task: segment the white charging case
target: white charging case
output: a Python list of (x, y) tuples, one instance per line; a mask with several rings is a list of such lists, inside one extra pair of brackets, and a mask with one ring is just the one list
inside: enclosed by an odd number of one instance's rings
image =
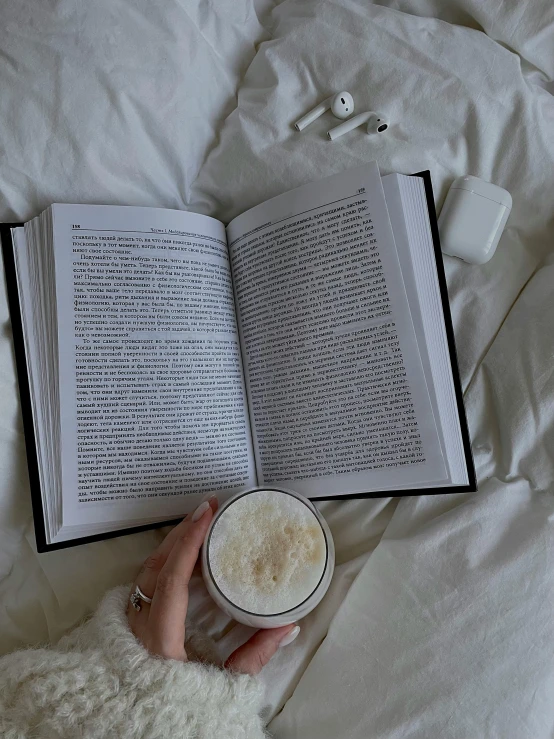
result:
[(470, 175), (456, 178), (449, 190), (438, 220), (442, 252), (460, 258), (467, 262), (475, 264), (483, 264), (490, 260), (494, 254), (512, 208), (512, 197), (505, 189)]

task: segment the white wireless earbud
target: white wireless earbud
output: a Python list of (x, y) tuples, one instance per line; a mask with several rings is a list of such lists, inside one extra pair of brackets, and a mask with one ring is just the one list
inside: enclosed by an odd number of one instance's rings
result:
[(354, 110), (354, 102), (351, 94), (346, 91), (342, 91), (330, 97), (321, 103), (295, 123), (295, 127), (297, 131), (301, 131), (330, 109), (334, 116), (339, 119), (343, 120), (349, 117)]
[(388, 129), (390, 121), (387, 116), (381, 113), (375, 112), (368, 112), (356, 115), (351, 119), (335, 127), (328, 132), (328, 139), (334, 140), (354, 129), (362, 125), (367, 124), (367, 134), (384, 133)]

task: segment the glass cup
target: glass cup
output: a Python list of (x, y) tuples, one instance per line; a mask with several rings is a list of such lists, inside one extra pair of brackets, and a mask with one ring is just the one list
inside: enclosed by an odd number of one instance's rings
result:
[[(323, 598), (330, 584), (334, 569), (335, 557), (334, 542), (329, 528), (325, 520), (311, 502), (303, 496), (293, 491), (289, 490), (270, 488), (256, 488), (235, 495), (221, 505), (214, 517), (208, 529), (202, 550), (201, 560), (203, 577), (211, 597), (222, 610), (233, 619), (243, 624), (256, 628), (276, 628), (300, 620), (313, 610)], [(292, 496), (302, 502), (310, 511), (321, 528), (325, 542), (326, 551), (324, 571), (317, 585), (307, 598), (291, 609), (273, 614), (263, 614), (255, 613), (245, 610), (234, 603), (225, 596), (216, 583), (210, 567), (210, 540), (214, 527), (221, 516), (238, 500), (253, 493), (264, 491)]]

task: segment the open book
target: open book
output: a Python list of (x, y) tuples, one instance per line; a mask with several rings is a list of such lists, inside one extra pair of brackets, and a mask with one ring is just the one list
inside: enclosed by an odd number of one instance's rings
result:
[(45, 550), (166, 522), (191, 511), (208, 491), (223, 497), (253, 486), (292, 488), (313, 499), (365, 495), (380, 496), (476, 490), (459, 380), (429, 176), (380, 175), (375, 162), (283, 194), (240, 215), (226, 227), (214, 218), (192, 213), (151, 208), (86, 205), (54, 205), (24, 226), (4, 226), (1, 231), (22, 403), (38, 550)]

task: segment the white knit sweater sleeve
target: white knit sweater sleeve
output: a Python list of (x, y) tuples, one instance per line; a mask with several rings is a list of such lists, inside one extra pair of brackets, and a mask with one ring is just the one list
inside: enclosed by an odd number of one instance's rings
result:
[(125, 613), (129, 589), (120, 586), (108, 593), (91, 619), (62, 639), (55, 647), (17, 651), (0, 659), (0, 736), (4, 739), (129, 739), (260, 739), (265, 736), (259, 714), (262, 698), (262, 687), (255, 679), (196, 662), (182, 662), (151, 657), (130, 631)]

